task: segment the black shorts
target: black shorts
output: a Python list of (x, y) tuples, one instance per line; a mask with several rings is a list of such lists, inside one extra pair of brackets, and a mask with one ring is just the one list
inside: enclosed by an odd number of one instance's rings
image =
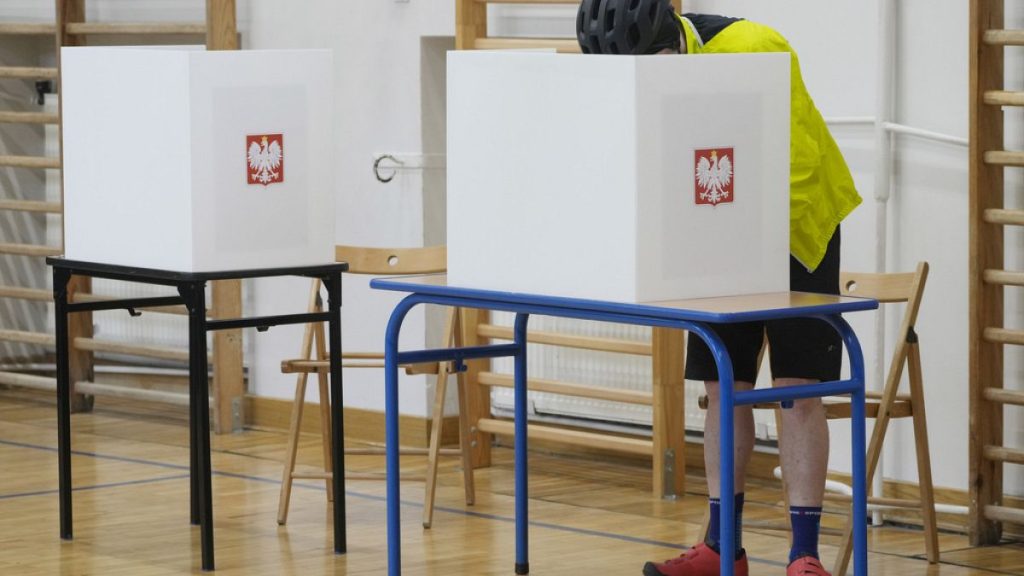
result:
[[(735, 381), (756, 382), (757, 360), (766, 330), (769, 343), (770, 363), (773, 378), (798, 378), (830, 381), (839, 380), (842, 363), (842, 341), (837, 331), (823, 320), (799, 318), (793, 319), (712, 325), (713, 329), (724, 342), (732, 360)], [(794, 291), (834, 294), (839, 293), (840, 232), (837, 227), (821, 263), (814, 272), (810, 272), (794, 258), (790, 256), (790, 288)], [(689, 380), (718, 381), (718, 373), (715, 361), (708, 347), (700, 337), (690, 334), (688, 338), (685, 375)]]

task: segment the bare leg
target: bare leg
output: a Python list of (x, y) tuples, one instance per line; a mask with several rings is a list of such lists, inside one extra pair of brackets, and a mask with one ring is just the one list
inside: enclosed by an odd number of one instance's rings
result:
[[(790, 505), (804, 507), (821, 507), (823, 500), (829, 453), (829, 433), (824, 410), (820, 398), (796, 400), (792, 408), (782, 410), (782, 431), (780, 439), (780, 462), (786, 479), (787, 493)], [(816, 383), (818, 380), (784, 378), (774, 380), (774, 386), (778, 387)]]
[[(704, 447), (705, 470), (708, 486), (709, 498), (720, 498), (720, 461), (718, 449), (720, 424), (719, 419), (719, 381), (706, 381), (705, 385), (709, 403), (705, 418)], [(746, 469), (752, 453), (754, 441), (754, 428), (752, 407), (748, 405), (735, 408), (734, 418), (735, 441), (734, 460), (734, 495), (744, 492)], [(738, 392), (753, 389), (753, 383), (736, 381), (734, 390)]]

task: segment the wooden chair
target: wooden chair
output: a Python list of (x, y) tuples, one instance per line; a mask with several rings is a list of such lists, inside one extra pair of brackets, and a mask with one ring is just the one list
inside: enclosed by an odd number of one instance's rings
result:
[[(906, 303), (896, 346), (891, 357), (888, 374), (881, 392), (866, 392), (866, 417), (875, 419), (866, 457), (867, 475), (869, 479), (874, 475), (890, 420), (894, 418), (912, 418), (913, 422), (919, 481), (920, 498), (916, 500), (901, 499), (872, 496), (867, 499), (869, 503), (901, 508), (919, 509), (922, 516), (927, 558), (931, 564), (939, 561), (938, 541), (922, 378), (918, 337), (914, 329), (928, 272), (928, 263), (920, 262), (914, 273), (892, 273), (880, 274), (841, 272), (840, 289), (842, 295), (877, 299), (881, 303)], [(852, 550), (852, 529), (849, 523), (842, 533), (842, 538), (833, 571), (837, 575), (845, 574)], [(825, 399), (824, 403), (827, 419), (844, 419), (851, 417), (851, 405), (846, 399)], [(776, 410), (777, 427), (781, 431), (781, 417), (777, 404), (754, 404), (755, 408)], [(899, 390), (904, 366), (908, 371), (909, 394), (900, 394)], [(850, 496), (828, 493), (825, 499), (850, 502)], [(706, 410), (708, 403), (706, 396), (701, 396), (699, 405)], [(759, 527), (788, 529), (788, 524)], [(705, 512), (703, 532), (706, 533), (709, 519)], [(785, 495), (785, 478), (783, 478), (783, 494)]]
[[(843, 295), (873, 298), (882, 303), (906, 303), (895, 349), (891, 357), (888, 374), (881, 392), (867, 392), (867, 417), (876, 419), (866, 454), (867, 478), (873, 477), (876, 469), (889, 423), (892, 418), (911, 418), (913, 423), (920, 496), (917, 500), (869, 497), (868, 503), (903, 508), (919, 509), (922, 516), (927, 558), (930, 564), (939, 562), (938, 536), (926, 419), (922, 371), (918, 336), (914, 328), (918, 314), (929, 268), (927, 262), (920, 262), (913, 273), (870, 274), (866, 273), (841, 273), (841, 291)], [(852, 549), (852, 528), (848, 525), (842, 538), (834, 567), (833, 574), (845, 574)], [(850, 406), (848, 402), (826, 404), (829, 418), (850, 418)], [(899, 394), (899, 388), (904, 366), (908, 374), (909, 394)], [(841, 499), (829, 494), (825, 499)]]
[[(286, 524), (293, 479), (299, 478), (326, 479), (328, 500), (333, 501), (331, 478), (331, 430), (326, 349), (323, 323), (307, 325), (300, 349), (300, 358), (282, 361), (282, 372), (297, 374), (295, 398), (292, 412), (279, 501), (278, 524)], [(428, 455), (423, 516), (423, 526), (428, 529), (432, 523), (438, 459), (438, 455), (461, 455), (467, 504), (473, 504), (475, 497), (472, 466), (468, 458), (465, 398), (462, 377), (458, 377), (460, 449), (440, 449), (444, 406), (448, 377), (453, 372), (449, 362), (404, 366), (408, 374), (437, 374), (429, 445), (428, 449), (402, 448), (401, 454)], [(348, 273), (382, 276), (444, 272), (446, 268), (446, 247), (410, 248), (395, 249), (336, 246), (336, 260), (349, 263)], [(307, 380), (311, 373), (317, 374), (320, 398), (320, 416), (325, 471), (316, 473), (295, 472), (295, 465)], [(343, 352), (343, 368), (383, 368), (383, 352)], [(444, 329), (445, 346), (459, 345), (458, 309), (449, 309)], [(321, 311), (320, 280), (313, 280), (308, 304), (310, 311)], [(384, 479), (383, 473), (346, 473), (346, 478), (365, 479)], [(345, 454), (384, 454), (384, 448), (345, 449)], [(314, 343), (317, 351), (313, 357)]]

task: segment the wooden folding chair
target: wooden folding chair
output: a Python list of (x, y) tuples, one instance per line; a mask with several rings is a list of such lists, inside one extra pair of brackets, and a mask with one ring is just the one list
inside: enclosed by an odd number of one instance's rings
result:
[[(295, 398), (293, 406), (279, 502), (278, 524), (286, 524), (293, 479), (299, 478), (326, 479), (328, 500), (333, 501), (331, 485), (331, 430), (326, 349), (323, 323), (307, 325), (300, 349), (300, 358), (282, 361), (282, 373), (297, 373)], [(406, 372), (412, 374), (437, 374), (429, 447), (425, 449), (403, 448), (399, 454), (428, 455), (422, 526), (430, 529), (433, 513), (438, 459), (438, 455), (461, 455), (467, 504), (473, 504), (475, 497), (472, 468), (467, 445), (468, 429), (462, 377), (458, 377), (460, 449), (440, 449), (447, 382), (452, 370), (450, 363), (406, 365)], [(446, 247), (410, 248), (395, 249), (336, 246), (336, 260), (349, 263), (348, 273), (382, 276), (444, 272), (446, 268)], [(317, 373), (319, 383), (321, 424), (324, 464), (324, 472), (308, 473), (295, 472), (295, 466), (307, 381), (310, 373)], [(383, 352), (344, 352), (342, 356), (344, 368), (383, 368)], [(459, 345), (458, 309), (448, 309), (444, 330), (445, 346)], [(321, 311), (320, 280), (313, 280), (310, 294), (309, 311)], [(383, 473), (360, 473), (346, 472), (346, 478), (367, 479), (384, 479)], [(346, 454), (384, 454), (384, 448), (345, 449)], [(317, 351), (313, 356), (314, 343)]]
[[(843, 295), (873, 298), (882, 303), (906, 303), (895, 349), (891, 357), (888, 374), (882, 392), (867, 392), (867, 416), (875, 419), (866, 457), (867, 477), (872, 478), (875, 472), (890, 419), (910, 417), (913, 423), (919, 482), (920, 498), (916, 500), (884, 498), (877, 495), (868, 498), (868, 503), (903, 508), (919, 509), (922, 516), (927, 559), (931, 564), (939, 561), (938, 537), (926, 420), (925, 405), (919, 343), (915, 326), (929, 269), (927, 262), (920, 262), (914, 273), (891, 273), (887, 274), (841, 273), (841, 291)], [(833, 572), (838, 575), (845, 574), (852, 549), (852, 527), (848, 525), (841, 541)], [(850, 418), (850, 403), (826, 403), (828, 418)], [(904, 366), (908, 372), (909, 394), (900, 394), (899, 390)], [(836, 495), (827, 495), (826, 499), (834, 499)]]
[[(840, 278), (841, 295), (873, 298), (882, 303), (906, 303), (897, 343), (890, 360), (889, 371), (882, 392), (866, 392), (865, 417), (875, 419), (866, 457), (868, 479), (874, 475), (890, 419), (908, 417), (913, 419), (916, 455), (918, 467), (920, 499), (914, 500), (870, 496), (867, 503), (902, 508), (919, 509), (922, 515), (927, 558), (931, 564), (939, 561), (938, 538), (928, 440), (918, 337), (914, 329), (928, 273), (928, 263), (920, 262), (914, 273), (891, 273), (879, 274), (842, 272)], [(845, 574), (852, 549), (852, 526), (848, 524), (843, 533), (833, 572), (836, 576)], [(848, 400), (836, 398), (824, 400), (827, 420), (851, 418), (851, 406)], [(755, 409), (772, 409), (776, 411), (777, 429), (781, 431), (781, 417), (777, 404), (754, 404)], [(899, 394), (899, 388), (905, 365), (908, 373), (909, 394)], [(850, 501), (850, 497), (839, 494), (826, 494), (826, 500)], [(788, 530), (788, 524), (758, 524), (759, 528), (778, 528)], [(706, 410), (708, 403), (706, 396), (701, 396), (699, 405)], [(706, 512), (701, 533), (706, 533), (709, 520)], [(788, 500), (783, 476), (783, 496)], [(761, 353), (762, 359), (767, 349), (767, 341)]]

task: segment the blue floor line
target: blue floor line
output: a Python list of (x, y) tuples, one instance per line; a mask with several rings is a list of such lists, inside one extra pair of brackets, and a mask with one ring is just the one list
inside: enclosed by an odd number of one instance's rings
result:
[[(578, 528), (530, 520), (529, 525), (534, 527), (641, 544), (684, 550), (689, 547), (673, 543), (593, 530)], [(100, 459), (188, 471), (188, 466), (82, 451), (71, 450), (73, 455), (84, 456)], [(441, 506), (436, 506), (435, 510), (453, 514), (514, 524), (516, 518)], [(75, 491), (189, 478), (189, 474), (183, 474), (155, 479), (124, 482), (74, 488)], [(280, 480), (229, 472), (213, 471), (214, 476), (219, 476), (276, 485), (280, 485)], [(53, 452), (58, 452), (54, 447), (4, 440), (0, 439), (0, 445)], [(346, 490), (346, 496), (371, 501), (386, 502), (386, 497)], [(748, 555), (749, 562), (785, 568), (786, 563), (757, 558)], [(28, 493), (0, 496), (1, 499), (52, 494), (56, 494), (58, 490), (48, 490), (34, 493)], [(312, 490), (326, 492), (325, 484), (296, 483), (292, 486)], [(400, 500), (402, 506), (422, 508), (424, 504), (414, 501)]]

